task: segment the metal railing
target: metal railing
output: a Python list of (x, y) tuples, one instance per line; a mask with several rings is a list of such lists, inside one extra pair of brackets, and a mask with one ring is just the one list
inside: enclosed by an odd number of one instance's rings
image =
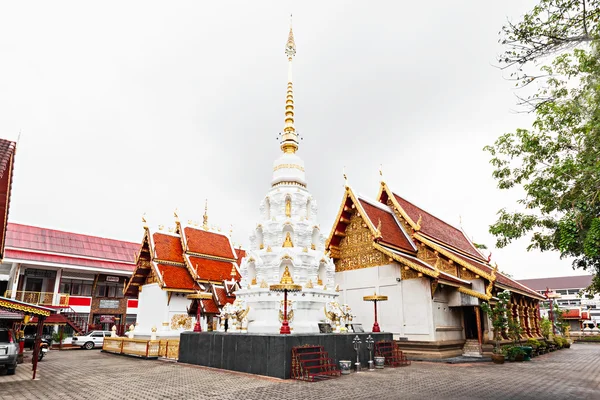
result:
[(9, 298), (13, 298), (13, 292), (14, 294), (14, 299), (17, 300), (32, 304), (44, 306), (50, 306), (54, 305), (63, 306), (68, 306), (69, 302), (69, 294), (63, 293), (44, 292), (26, 291), (17, 291), (7, 290), (4, 295), (4, 297)]

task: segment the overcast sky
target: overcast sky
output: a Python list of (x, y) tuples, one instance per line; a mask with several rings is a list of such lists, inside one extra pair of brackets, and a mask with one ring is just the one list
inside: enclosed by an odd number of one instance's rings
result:
[[(498, 191), (484, 146), (505, 132), (530, 125), (532, 116), (517, 113), (512, 85), (494, 65), (499, 51), (498, 32), (507, 18), (517, 20), (537, 2), (528, 0), (484, 2), (474, 0), (417, 2), (311, 1), (216, 1), (106, 1), (102, 2), (60, 1), (3, 1), (0, 6), (0, 137), (16, 140), (21, 131), (16, 162), (9, 221), (138, 242), (142, 236), (141, 215), (146, 212), (151, 223), (173, 226), (173, 211), (177, 206), (182, 220), (201, 220), (205, 197), (209, 202), (209, 222), (228, 231), (233, 224), (233, 241), (246, 245), (259, 216), (258, 204), (269, 188), (273, 160), (280, 154), (276, 136), (283, 128), (287, 65), (284, 51), (288, 30), (288, 14), (293, 10), (297, 55), (294, 62), (296, 127), (304, 136), (298, 155), (305, 159), (308, 187), (318, 203), (322, 232), (328, 235), (342, 198), (344, 165), (354, 191), (375, 198), (379, 183), (378, 168), (382, 163), (386, 181), (394, 191), (437, 216), (463, 228), (477, 242), (493, 247), (494, 239), (487, 231), (500, 207), (514, 208), (518, 194)], [(573, 274), (568, 260), (560, 260), (557, 253), (526, 252), (526, 240), (492, 252), (502, 271), (524, 278)]]

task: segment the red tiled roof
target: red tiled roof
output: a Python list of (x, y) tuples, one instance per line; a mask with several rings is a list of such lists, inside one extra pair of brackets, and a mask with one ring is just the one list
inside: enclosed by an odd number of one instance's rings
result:
[(198, 287), (185, 267), (179, 266), (174, 266), (162, 264), (157, 264), (157, 267), (162, 277), (162, 279), (167, 288), (172, 289), (179, 289), (190, 290), (197, 289)]
[(517, 281), (535, 290), (546, 290), (548, 287), (550, 290), (567, 289), (578, 289), (587, 288), (592, 283), (593, 275), (583, 275), (579, 276), (573, 276), (555, 277), (532, 279), (521, 279)]
[(215, 286), (215, 292), (218, 302), (218, 306), (223, 306), (228, 303), (230, 304), (234, 302), (235, 300), (235, 296), (227, 296), (226, 288), (222, 287)]
[(566, 309), (563, 315), (563, 319), (582, 319), (581, 310), (579, 309), (568, 309), (567, 311)]
[(463, 233), (462, 231), (454, 227), (420, 208), (394, 193), (395, 199), (402, 208), (415, 223), (422, 217), (420, 225), (420, 232), (459, 250), (479, 259), (484, 260), (482, 256), (473, 246)]
[(219, 314), (220, 313), (219, 309), (212, 298), (209, 300), (201, 300), (202, 303), (203, 313), (215, 314)]
[(246, 255), (246, 251), (242, 249), (234, 249), (237, 257), (236, 264), (237, 262), (238, 267), (241, 266), (241, 262), (242, 260)]
[[(217, 281), (230, 280), (232, 279), (231, 273), (234, 263), (229, 261), (221, 261), (203, 258), (199, 257), (189, 256), (189, 258), (191, 265), (196, 271), (199, 280)], [(236, 273), (235, 280), (239, 280), (242, 278), (236, 268)]]
[(363, 199), (359, 199), (360, 204), (375, 227), (379, 226), (379, 221), (381, 221), (381, 232), (382, 236), (381, 240), (401, 249), (412, 252), (416, 252), (411, 243), (400, 227), (391, 213), (383, 210), (376, 206), (372, 205)]
[(136, 265), (132, 263), (123, 263), (117, 262), (83, 258), (65, 256), (47, 253), (39, 253), (19, 250), (7, 249), (5, 252), (5, 258), (10, 259), (26, 261), (31, 261), (51, 263), (96, 268), (111, 270), (130, 271), (134, 271)]
[(187, 241), (188, 251), (190, 252), (224, 258), (235, 259), (236, 257), (232, 250), (232, 248), (228, 237), (222, 234), (189, 227), (185, 227), (184, 231)]
[[(68, 325), (66, 324), (72, 325), (67, 320), (64, 315), (60, 314), (51, 314), (51, 315), (45, 318), (43, 322), (43, 325)], [(37, 324), (37, 317), (32, 317), (29, 322), (28, 325), (32, 325)]]
[(0, 258), (2, 258), (5, 245), (11, 192), (13, 171), (14, 169), (14, 158), (16, 151), (16, 143), (8, 140), (0, 139)]
[[(541, 295), (535, 291), (504, 275), (498, 271), (496, 271), (496, 283), (501, 284), (510, 288), (519, 290), (527, 293), (534, 296), (534, 297), (539, 298)], [(450, 249), (446, 248), (446, 250), (451, 251), (453, 255), (475, 267), (480, 269), (491, 275), (493, 268), (483, 262), (479, 262), (471, 259), (461, 254)]]
[(582, 318), (584, 320), (588, 320), (590, 319), (590, 315), (589, 311), (582, 311), (581, 319)]
[(116, 240), (38, 227), (14, 223), (9, 223), (7, 228), (6, 247), (18, 250), (32, 250), (45, 253), (58, 253), (75, 256), (95, 258), (127, 263), (134, 263), (136, 254), (139, 249), (139, 243), (135, 243)]
[(154, 250), (154, 256), (156, 260), (184, 263), (183, 255), (183, 251), (180, 237), (157, 232), (153, 234)]

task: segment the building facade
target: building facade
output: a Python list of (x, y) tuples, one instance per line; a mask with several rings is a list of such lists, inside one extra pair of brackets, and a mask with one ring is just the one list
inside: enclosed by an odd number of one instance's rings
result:
[[(519, 282), (535, 290), (545, 297), (547, 292), (558, 295), (553, 301), (557, 303), (560, 308), (565, 310), (564, 318), (569, 321), (572, 332), (581, 331), (587, 323), (595, 326), (600, 323), (600, 294), (596, 294), (591, 298), (585, 295), (584, 290), (592, 284), (593, 275), (581, 275), (577, 276), (569, 276), (531, 279), (521, 279)], [(549, 316), (549, 311), (550, 303), (548, 299), (540, 303), (542, 315)]]
[(540, 337), (538, 303), (544, 299), (540, 294), (501, 274), (477, 249), (464, 233), (396, 194), (382, 180), (380, 192), (374, 201), (358, 195), (347, 185), (339, 211), (327, 242), (327, 248), (335, 262), (335, 280), (342, 290), (341, 301), (351, 305), (358, 319), (368, 328), (374, 321), (373, 306), (362, 299), (374, 293), (388, 297), (388, 301), (381, 302), (379, 308), (379, 324), (384, 331), (393, 332), (404, 350), (427, 357), (449, 357), (462, 354), (481, 355), (484, 344), (493, 338), (491, 326), (479, 307), (482, 301), (493, 302), (499, 291), (509, 290), (511, 294), (510, 310), (514, 318), (519, 319), (524, 330), (523, 337)]
[(88, 331), (88, 326), (97, 329), (109, 329), (114, 325), (121, 325), (135, 322), (137, 311), (137, 298), (124, 296), (123, 290), (130, 278), (135, 267), (135, 256), (139, 244), (13, 223), (9, 223), (7, 228), (5, 252), (0, 269), (0, 276), (3, 280), (3, 296), (29, 303), (58, 309), (71, 320), (71, 327), (76, 331)]

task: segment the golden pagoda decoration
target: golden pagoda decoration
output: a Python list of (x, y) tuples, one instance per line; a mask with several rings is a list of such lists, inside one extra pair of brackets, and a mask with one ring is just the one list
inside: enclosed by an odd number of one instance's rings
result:
[(205, 230), (209, 230), (208, 222), (207, 207), (207, 198), (205, 201), (205, 211), (203, 217), (203, 229)]
[(293, 34), (292, 26), (290, 20), (290, 29), (285, 49), (288, 60), (288, 80), (285, 111), (285, 124), (282, 136), (282, 141), (281, 148), (284, 153), (295, 153), (298, 148), (298, 138), (294, 124), (294, 110), (292, 68), (292, 60), (296, 53), (296, 47)]

